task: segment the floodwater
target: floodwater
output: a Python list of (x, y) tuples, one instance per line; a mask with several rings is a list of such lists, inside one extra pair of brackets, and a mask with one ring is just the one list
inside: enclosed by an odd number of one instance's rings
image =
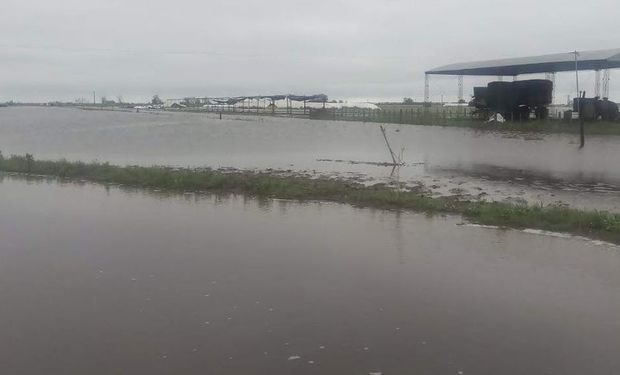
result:
[(87, 161), (97, 160), (123, 164), (229, 167), (245, 169), (278, 169), (310, 174), (353, 178), (366, 183), (399, 181), (411, 185), (422, 184), (436, 195), (461, 195), (478, 199), (553, 203), (562, 202), (576, 207), (620, 211), (620, 136), (588, 136), (586, 149), (579, 150), (577, 136), (564, 134), (530, 134), (502, 131), (491, 132), (466, 129), (404, 125), (387, 125), (388, 135), (396, 152), (404, 148), (404, 161), (408, 164), (393, 172), (390, 168), (365, 163), (391, 161), (377, 124), (370, 124), (237, 115), (225, 115), (222, 121), (212, 114), (94, 111), (65, 108), (21, 108), (0, 108), (0, 148), (5, 154), (30, 152), (39, 158), (62, 158)]
[(562, 238), (461, 225), (459, 219), (356, 208), (338, 204), (263, 201), (233, 196), (175, 195), (90, 184), (62, 183), (49, 180), (0, 177), (0, 373), (15, 375), (65, 374), (297, 374), (620, 374), (620, 250), (614, 246), (573, 238)]

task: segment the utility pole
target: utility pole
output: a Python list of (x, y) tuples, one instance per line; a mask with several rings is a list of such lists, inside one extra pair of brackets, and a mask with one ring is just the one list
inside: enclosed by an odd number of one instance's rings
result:
[(424, 97), (424, 104), (425, 108), (429, 103), (430, 105), (430, 89), (429, 74), (425, 74), (425, 78)]
[[(572, 52), (572, 54), (574, 54), (575, 67), (576, 81), (576, 86), (578, 102), (579, 105), (581, 95), (579, 87), (579, 83), (578, 64), (578, 59), (579, 53), (576, 51)], [(578, 105), (579, 110), (580, 108), (580, 106)]]

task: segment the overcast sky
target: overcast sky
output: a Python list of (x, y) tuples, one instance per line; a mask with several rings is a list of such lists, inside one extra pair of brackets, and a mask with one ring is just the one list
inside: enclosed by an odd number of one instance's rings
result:
[[(423, 99), (424, 71), (440, 65), (464, 61), (592, 49), (620, 48), (620, 4), (615, 0), (594, 0), (578, 2), (553, 0), (441, 0), (437, 1), (365, 0), (295, 1), (215, 0), (98, 0), (2, 0), (0, 7), (0, 100), (41, 101), (92, 98), (92, 91), (111, 97), (121, 96), (126, 100), (143, 100), (158, 92), (163, 97), (245, 95), (277, 93), (325, 93), (331, 98), (398, 99), (406, 96)], [(431, 88), (434, 101), (442, 94), (449, 99), (457, 95), (456, 77), (434, 79)], [(574, 89), (574, 76), (565, 73), (558, 76), (558, 96), (564, 97)], [(620, 99), (620, 72), (612, 72), (612, 98)], [(592, 91), (594, 86), (592, 73), (583, 75), (585, 89)], [(465, 94), (470, 95), (472, 85), (481, 81), (465, 77)]]

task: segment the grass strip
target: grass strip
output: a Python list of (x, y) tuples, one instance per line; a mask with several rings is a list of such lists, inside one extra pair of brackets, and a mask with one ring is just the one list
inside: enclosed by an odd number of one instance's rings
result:
[(225, 171), (205, 169), (176, 168), (157, 166), (117, 166), (106, 163), (35, 160), (31, 154), (3, 157), (0, 152), (0, 171), (24, 174), (53, 176), (65, 179), (78, 179), (101, 183), (121, 184), (134, 187), (159, 189), (176, 192), (236, 193), (259, 197), (299, 200), (319, 200), (346, 203), (362, 207), (409, 210), (431, 214), (459, 214), (473, 223), (520, 229), (528, 228), (567, 233), (600, 239), (620, 244), (620, 215), (603, 211), (585, 211), (558, 205), (533, 205), (498, 202), (464, 201), (456, 197), (432, 197), (418, 190), (398, 191), (384, 185), (367, 186), (351, 181), (299, 176), (284, 176), (269, 172)]

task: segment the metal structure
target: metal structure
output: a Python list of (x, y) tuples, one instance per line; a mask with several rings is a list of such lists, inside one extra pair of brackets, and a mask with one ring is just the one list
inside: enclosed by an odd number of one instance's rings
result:
[(610, 75), (610, 71), (609, 69), (605, 69), (604, 71), (603, 69), (602, 88), (602, 92), (603, 98), (609, 98), (609, 87)]
[(424, 99), (425, 104), (430, 102), (430, 93), (429, 76), (427, 73), (425, 76)]
[[(545, 73), (545, 79), (551, 81), (553, 85), (553, 87), (555, 87), (556, 79), (556, 73), (552, 72), (547, 72), (549, 73)], [(551, 104), (555, 102), (555, 90), (552, 90)]]
[[(537, 56), (460, 63), (437, 67), (426, 72), (425, 83), (425, 101), (428, 102), (430, 95), (430, 84), (429, 79), (430, 75), (482, 76), (496, 76), (500, 82), (503, 76), (517, 76), (525, 74), (548, 73), (575, 71), (575, 52)], [(610, 49), (608, 50), (587, 51), (579, 52), (578, 70), (603, 70), (602, 95), (609, 95), (609, 78), (608, 69), (620, 68), (620, 49)]]
[[(304, 102), (304, 114), (306, 111), (306, 103), (322, 103), (324, 107), (328, 99), (327, 95), (322, 94), (310, 95), (298, 95), (288, 94), (286, 95), (267, 95), (247, 96), (225, 97), (188, 97), (180, 99), (166, 99), (165, 107), (170, 107), (174, 105), (186, 107), (230, 107), (234, 109), (236, 105), (241, 104), (242, 111), (249, 110), (255, 110), (257, 113), (262, 107), (263, 110), (269, 107), (275, 109), (275, 101), (285, 100), (286, 104), (287, 113), (292, 113), (292, 102)], [(269, 101), (269, 105), (265, 104)]]
[[(453, 64), (432, 69), (425, 74), (458, 75), (489, 76), (512, 76), (516, 75), (553, 72), (574, 71), (574, 52), (539, 56), (464, 63)], [(579, 64), (581, 70), (591, 70), (620, 68), (620, 49), (592, 51), (579, 52)]]

